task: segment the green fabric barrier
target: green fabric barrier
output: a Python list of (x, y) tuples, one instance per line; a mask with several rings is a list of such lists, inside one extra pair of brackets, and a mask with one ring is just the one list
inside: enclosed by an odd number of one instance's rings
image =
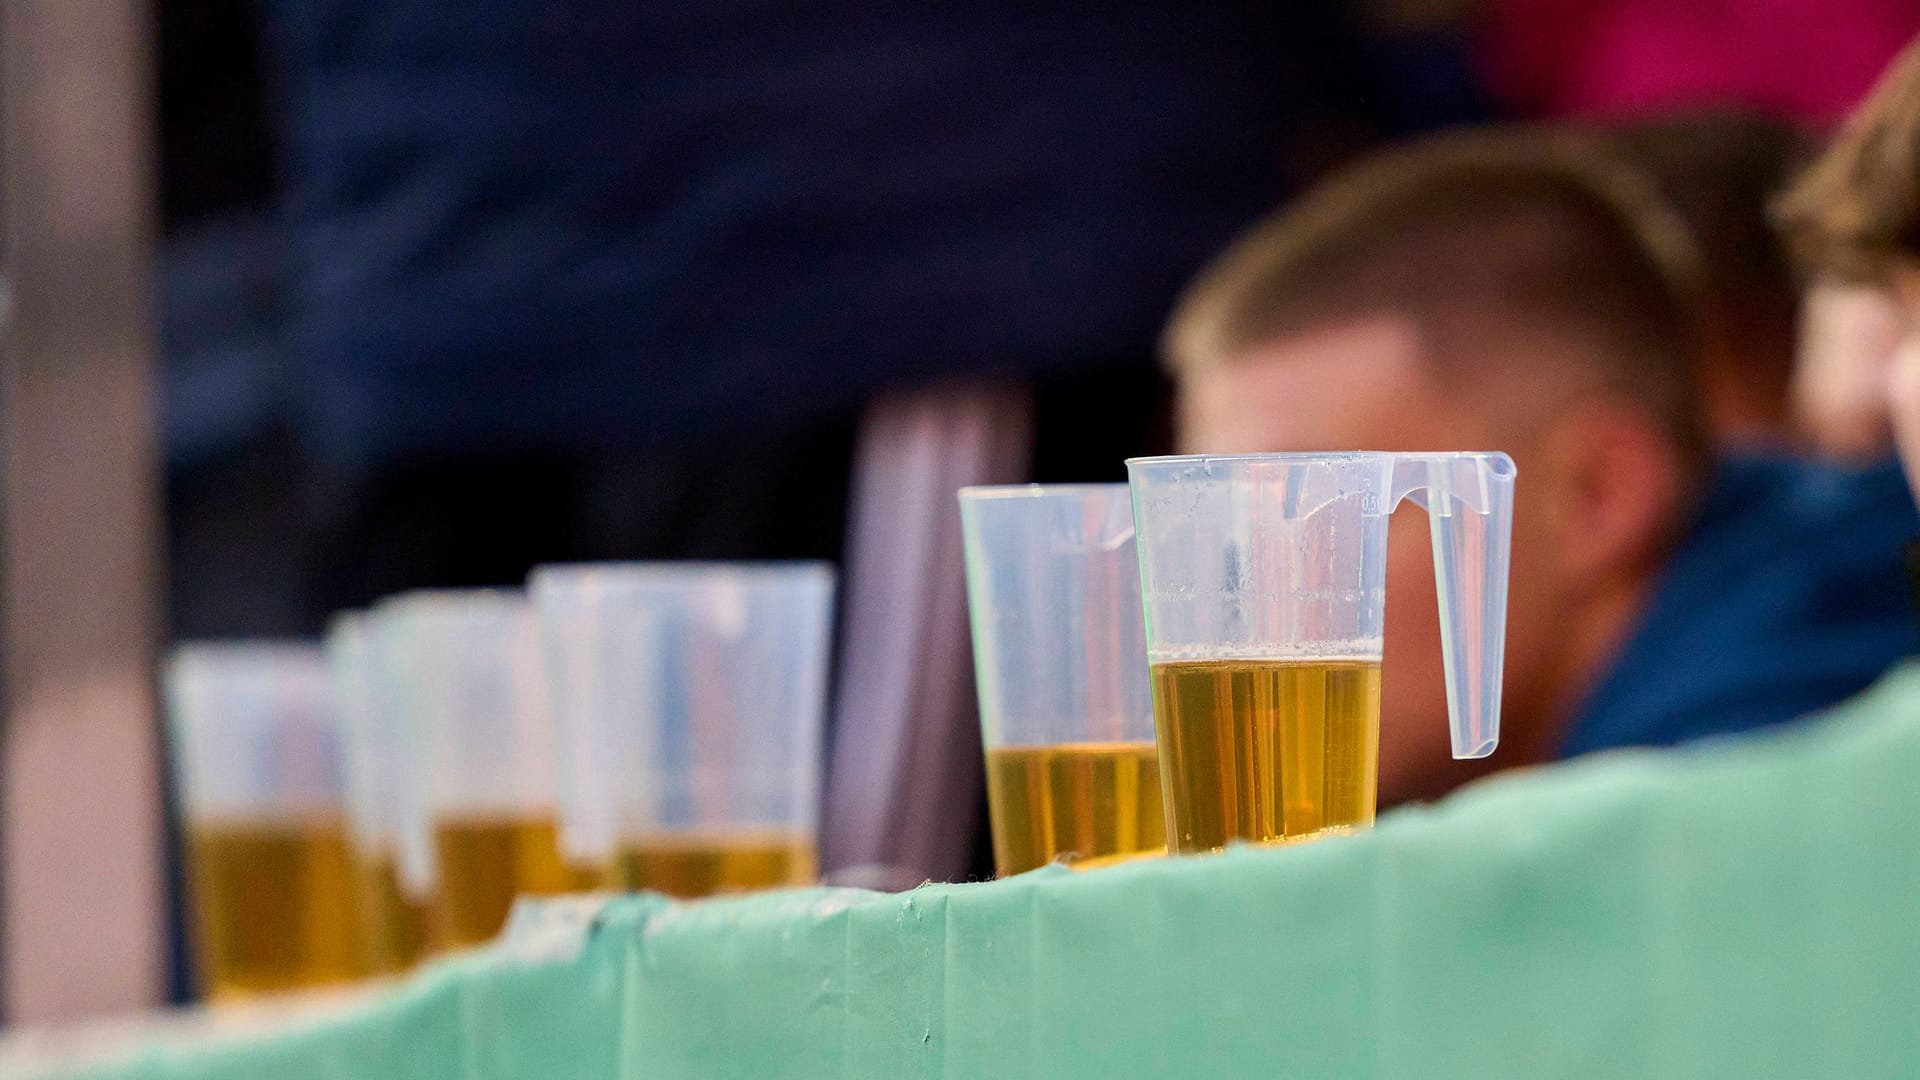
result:
[(1920, 1076), (1920, 669), (1911, 666), (1831, 717), (1776, 734), (1672, 753), (1623, 752), (1478, 783), (1435, 807), (1392, 814), (1370, 833), (1333, 842), (1129, 864), (1083, 875), (1054, 868), (991, 884), (928, 886), (899, 896), (823, 888), (684, 906), (649, 897), (610, 901), (573, 957), (534, 961), (507, 947), (437, 966), (395, 993), (303, 1029), (226, 1045), (178, 1047), (71, 1075), (104, 1078), (480, 1078), (1087, 1077)]
[[(509, 927), (508, 943), (436, 963), (390, 992), (271, 1033), (181, 1040), (176, 1034), (101, 1067), (63, 1068), (56, 1062), (9, 1071), (7, 1055), (0, 1053), (0, 1077), (109, 1077), (119, 1080), (374, 1080), (381, 1078), (483, 1080), (534, 1077), (556, 1080), (602, 1080), (617, 1075), (628, 945), (648, 916), (670, 904), (665, 898), (645, 895), (608, 903), (582, 898), (527, 905), (515, 918), (531, 925)], [(591, 934), (572, 932), (590, 914)]]

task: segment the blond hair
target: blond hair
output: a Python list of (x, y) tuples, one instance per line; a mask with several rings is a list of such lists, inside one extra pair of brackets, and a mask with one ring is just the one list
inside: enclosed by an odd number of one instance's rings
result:
[(1830, 146), (1775, 206), (1775, 217), (1797, 256), (1809, 270), (1851, 280), (1881, 280), (1896, 261), (1920, 259), (1920, 41), (1915, 41), (1896, 57), (1863, 105), (1850, 117)]
[[(1328, 179), (1254, 227), (1202, 272), (1180, 299), (1163, 338), (1164, 356), (1176, 373), (1232, 360), (1277, 337), (1373, 314), (1395, 313), (1433, 327), (1493, 316), (1582, 342), (1583, 378), (1642, 403), (1690, 451), (1705, 442), (1694, 394), (1702, 290), (1699, 258), (1684, 228), (1645, 179), (1603, 152), (1591, 139), (1530, 128), (1441, 135), (1380, 153)], [(1474, 367), (1485, 375), (1516, 360), (1474, 349), (1471, 329), (1433, 361), (1446, 368)]]

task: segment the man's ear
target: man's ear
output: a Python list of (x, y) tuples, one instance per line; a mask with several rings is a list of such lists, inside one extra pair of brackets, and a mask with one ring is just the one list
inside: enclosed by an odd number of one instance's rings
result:
[(1680, 455), (1670, 436), (1642, 411), (1623, 402), (1601, 399), (1578, 404), (1561, 413), (1547, 428), (1526, 485), (1537, 493), (1553, 549), (1546, 560), (1572, 589), (1641, 573), (1662, 560), (1684, 520), (1687, 484)]

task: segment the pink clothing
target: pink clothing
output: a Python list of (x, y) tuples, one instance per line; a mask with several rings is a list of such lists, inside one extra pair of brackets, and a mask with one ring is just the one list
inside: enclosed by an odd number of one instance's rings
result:
[(1824, 127), (1838, 121), (1860, 100), (1888, 61), (1920, 28), (1920, 0), (1494, 0), (1482, 38), (1479, 58), (1484, 84), (1507, 109), (1523, 117), (1630, 116), (1688, 106), (1743, 105)]

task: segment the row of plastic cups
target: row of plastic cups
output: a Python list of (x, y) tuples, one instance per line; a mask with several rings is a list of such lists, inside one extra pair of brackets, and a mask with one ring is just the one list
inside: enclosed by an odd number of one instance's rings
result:
[[(1387, 514), (1405, 497), (1429, 510), (1456, 757), (1490, 751), (1497, 727), (1513, 468), (1503, 454), (1354, 454), (1135, 459), (1128, 487), (974, 489), (962, 493), (970, 600), (997, 853), (1003, 874), (1066, 854), (1097, 858), (1154, 849), (1156, 821), (1172, 850), (1203, 852), (1236, 840), (1291, 840), (1369, 824), (1376, 764)], [(428, 593), (399, 598), (336, 627), (333, 651), (357, 736), (349, 760), (356, 845), (370, 865), (387, 865), (401, 899), (436, 898), (429, 923), (441, 942), (463, 943), (494, 933), (514, 893), (557, 891), (603, 880), (692, 894), (810, 877), (832, 580), (821, 566), (606, 566), (545, 569), (533, 575), (533, 605), (513, 593)], [(174, 665), (175, 731), (190, 832), (207, 833), (224, 820), (296, 818), (341, 799), (325, 736), (238, 715), (268, 692), (249, 679), (193, 676), (192, 653)]]
[(203, 978), (214, 995), (307, 985), (405, 966), (432, 945), (468, 945), (497, 933), (514, 896), (616, 885), (691, 895), (811, 880), (834, 573), (822, 564), (612, 564), (540, 568), (528, 589), (410, 593), (334, 620), (325, 647), (284, 643), (181, 646), (166, 667), (170, 737), (184, 812)]

